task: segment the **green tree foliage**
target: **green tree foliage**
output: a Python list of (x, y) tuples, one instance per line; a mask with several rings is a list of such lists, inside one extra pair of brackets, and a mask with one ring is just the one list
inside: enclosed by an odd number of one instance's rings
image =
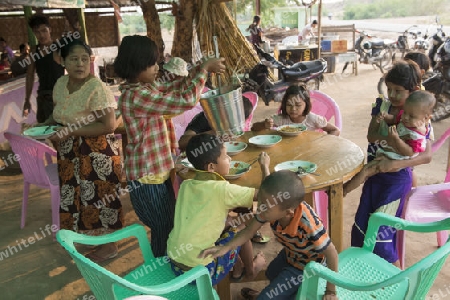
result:
[[(123, 23), (119, 23), (119, 29), (122, 36), (131, 35), (139, 33), (145, 33), (147, 29), (142, 14), (134, 13), (132, 14), (122, 14)], [(161, 26), (161, 28), (164, 28), (168, 30), (173, 30), (175, 22), (175, 18), (169, 13), (160, 13), (159, 15)]]
[(441, 14), (448, 9), (448, 0), (372, 0), (364, 3), (353, 1), (349, 2), (344, 9), (344, 19), (347, 20), (363, 19), (382, 18), (413, 16), (423, 16), (428, 15)]

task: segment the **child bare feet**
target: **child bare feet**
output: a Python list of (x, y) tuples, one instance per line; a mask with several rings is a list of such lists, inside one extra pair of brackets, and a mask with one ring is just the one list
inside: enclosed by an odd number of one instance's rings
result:
[(246, 275), (246, 279), (251, 280), (253, 280), (258, 274), (258, 273), (266, 267), (266, 260), (264, 255), (261, 251), (254, 257), (253, 262), (253, 272), (247, 272)]

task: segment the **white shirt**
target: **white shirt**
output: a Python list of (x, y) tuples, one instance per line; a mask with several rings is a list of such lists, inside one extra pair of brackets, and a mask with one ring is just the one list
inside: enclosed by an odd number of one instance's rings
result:
[(301, 35), (303, 40), (309, 37), (313, 37), (315, 36), (313, 32), (312, 23), (311, 23), (307, 25), (303, 28), (303, 29), (300, 35), (300, 37)]

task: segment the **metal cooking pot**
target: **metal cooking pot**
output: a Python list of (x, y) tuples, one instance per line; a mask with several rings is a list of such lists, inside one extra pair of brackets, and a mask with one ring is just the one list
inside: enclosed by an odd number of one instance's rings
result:
[(243, 134), (245, 125), (245, 118), (242, 97), (242, 91), (240, 87), (225, 86), (219, 89), (211, 90), (201, 95), (200, 102), (201, 105), (212, 129), (216, 131), (219, 136), (232, 138)]

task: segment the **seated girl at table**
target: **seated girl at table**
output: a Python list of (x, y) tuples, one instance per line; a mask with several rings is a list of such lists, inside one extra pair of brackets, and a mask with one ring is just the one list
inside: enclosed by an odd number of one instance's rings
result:
[[(202, 250), (216, 245), (223, 245), (232, 239), (237, 231), (236, 227), (225, 226), (229, 211), (238, 207), (252, 207), (258, 191), (252, 188), (231, 184), (221, 176), (229, 174), (231, 158), (227, 155), (225, 146), (216, 136), (208, 134), (201, 134), (192, 137), (188, 143), (186, 151), (187, 157), (197, 171), (194, 179), (184, 180), (180, 187), (175, 209), (174, 227), (169, 236), (167, 244), (167, 252), (170, 259), (172, 270), (176, 275), (180, 275), (194, 267), (200, 265), (206, 266), (210, 272), (213, 286), (220, 282), (234, 266), (232, 278), (238, 280), (244, 276), (251, 280), (264, 268), (266, 263), (263, 254), (259, 253), (253, 259), (253, 250), (250, 238), (243, 244), (241, 249), (234, 249), (217, 258), (199, 258), (198, 256)], [(270, 159), (263, 151), (259, 157), (262, 174), (270, 174), (269, 167)], [(198, 151), (203, 149), (207, 151)]]
[(252, 127), (252, 131), (257, 131), (285, 125), (296, 124), (302, 124), (306, 126), (307, 130), (316, 130), (320, 129), (330, 134), (338, 136), (340, 133), (339, 129), (334, 125), (328, 122), (324, 117), (311, 112), (312, 105), (311, 102), (309, 92), (305, 86), (291, 85), (286, 91), (283, 97), (281, 105), (281, 114), (274, 115), (268, 118), (263, 121), (254, 123)]
[[(432, 131), (430, 120), (435, 102), (435, 98), (433, 94), (425, 91), (415, 91), (409, 95), (405, 103), (403, 111), (397, 116), (386, 113), (379, 114), (377, 118), (380, 123), (383, 119), (389, 125), (390, 125), (387, 138), (390, 144), (377, 149), (376, 157), (383, 155), (395, 160), (409, 159), (418, 155), (418, 153), (426, 151), (427, 137)], [(377, 166), (377, 161), (373, 160), (364, 166), (360, 172), (344, 185), (344, 196), (349, 192), (355, 189), (361, 184), (365, 182), (369, 177), (379, 173)]]

